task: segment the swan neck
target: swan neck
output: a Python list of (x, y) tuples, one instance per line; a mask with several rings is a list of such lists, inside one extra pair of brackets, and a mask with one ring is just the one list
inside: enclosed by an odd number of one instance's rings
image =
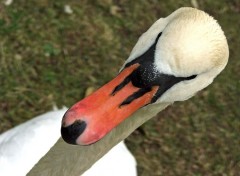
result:
[(121, 141), (128, 137), (133, 131), (154, 116), (160, 111), (166, 108), (169, 104), (151, 104), (141, 109), (136, 112), (117, 127), (115, 128), (107, 135), (101, 140), (91, 145), (87, 146), (78, 146), (66, 144), (61, 137), (57, 142), (49, 151), (33, 168), (27, 175), (29, 176), (33, 176), (37, 175), (42, 176), (55, 176), (64, 175), (62, 176), (75, 175), (81, 175), (87, 170), (98, 160), (103, 156), (113, 147)]

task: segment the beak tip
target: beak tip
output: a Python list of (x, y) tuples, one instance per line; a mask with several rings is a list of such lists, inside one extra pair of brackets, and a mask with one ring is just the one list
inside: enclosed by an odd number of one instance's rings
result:
[(76, 120), (74, 123), (68, 126), (64, 126), (64, 124), (61, 128), (61, 134), (64, 141), (70, 144), (77, 145), (77, 142), (76, 142), (79, 136), (83, 133), (86, 128), (87, 125), (85, 121)]

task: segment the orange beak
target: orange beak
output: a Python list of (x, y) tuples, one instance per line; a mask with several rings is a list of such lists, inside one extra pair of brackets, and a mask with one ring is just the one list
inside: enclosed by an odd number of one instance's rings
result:
[(119, 90), (115, 91), (117, 86), (123, 82), (135, 69), (139, 67), (139, 64), (135, 64), (131, 66), (126, 68), (116, 77), (105, 85), (89, 96), (80, 101), (71, 107), (66, 113), (63, 118), (62, 123), (62, 127), (61, 131), (63, 139), (70, 144), (87, 145), (97, 142), (99, 140), (128, 117), (140, 108), (150, 103), (152, 98), (155, 94), (159, 86), (152, 87), (149, 91), (145, 93), (141, 96), (126, 103), (126, 99), (141, 89), (134, 86), (129, 82), (125, 85)]

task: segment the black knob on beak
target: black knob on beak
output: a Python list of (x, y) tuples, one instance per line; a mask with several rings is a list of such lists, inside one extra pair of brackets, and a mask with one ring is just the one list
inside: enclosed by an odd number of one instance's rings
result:
[(62, 137), (66, 143), (72, 144), (76, 145), (76, 141), (79, 136), (83, 133), (87, 125), (85, 121), (78, 120), (76, 121), (72, 124), (68, 126), (64, 127), (63, 125), (61, 128), (61, 133)]

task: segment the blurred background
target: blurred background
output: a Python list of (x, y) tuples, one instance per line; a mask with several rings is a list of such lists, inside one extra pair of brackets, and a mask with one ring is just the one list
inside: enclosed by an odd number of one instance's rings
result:
[(170, 176), (181, 175), (225, 175), (234, 176), (240, 175), (240, 64), (239, 60), (240, 38), (240, 0), (186, 0), (182, 1), (172, 0), (167, 1), (147, 0), (130, 1), (124, 0), (85, 0), (77, 1), (71, 0), (67, 1), (62, 0), (54, 1), (47, 0), (29, 1), (22, 0), (14, 1), (6, 1), (0, 0), (0, 133), (51, 109), (55, 105), (60, 108), (65, 105), (69, 107), (88, 93), (102, 85), (115, 76), (141, 34), (149, 28), (158, 18), (167, 16), (176, 9), (185, 6), (195, 7), (205, 11), (216, 18), (226, 34), (230, 50), (230, 58), (227, 67), (211, 86), (199, 93), (193, 98), (185, 102), (177, 102), (136, 130), (126, 141), (129, 148), (136, 157), (138, 164), (138, 172), (140, 176), (149, 175), (166, 175)]

